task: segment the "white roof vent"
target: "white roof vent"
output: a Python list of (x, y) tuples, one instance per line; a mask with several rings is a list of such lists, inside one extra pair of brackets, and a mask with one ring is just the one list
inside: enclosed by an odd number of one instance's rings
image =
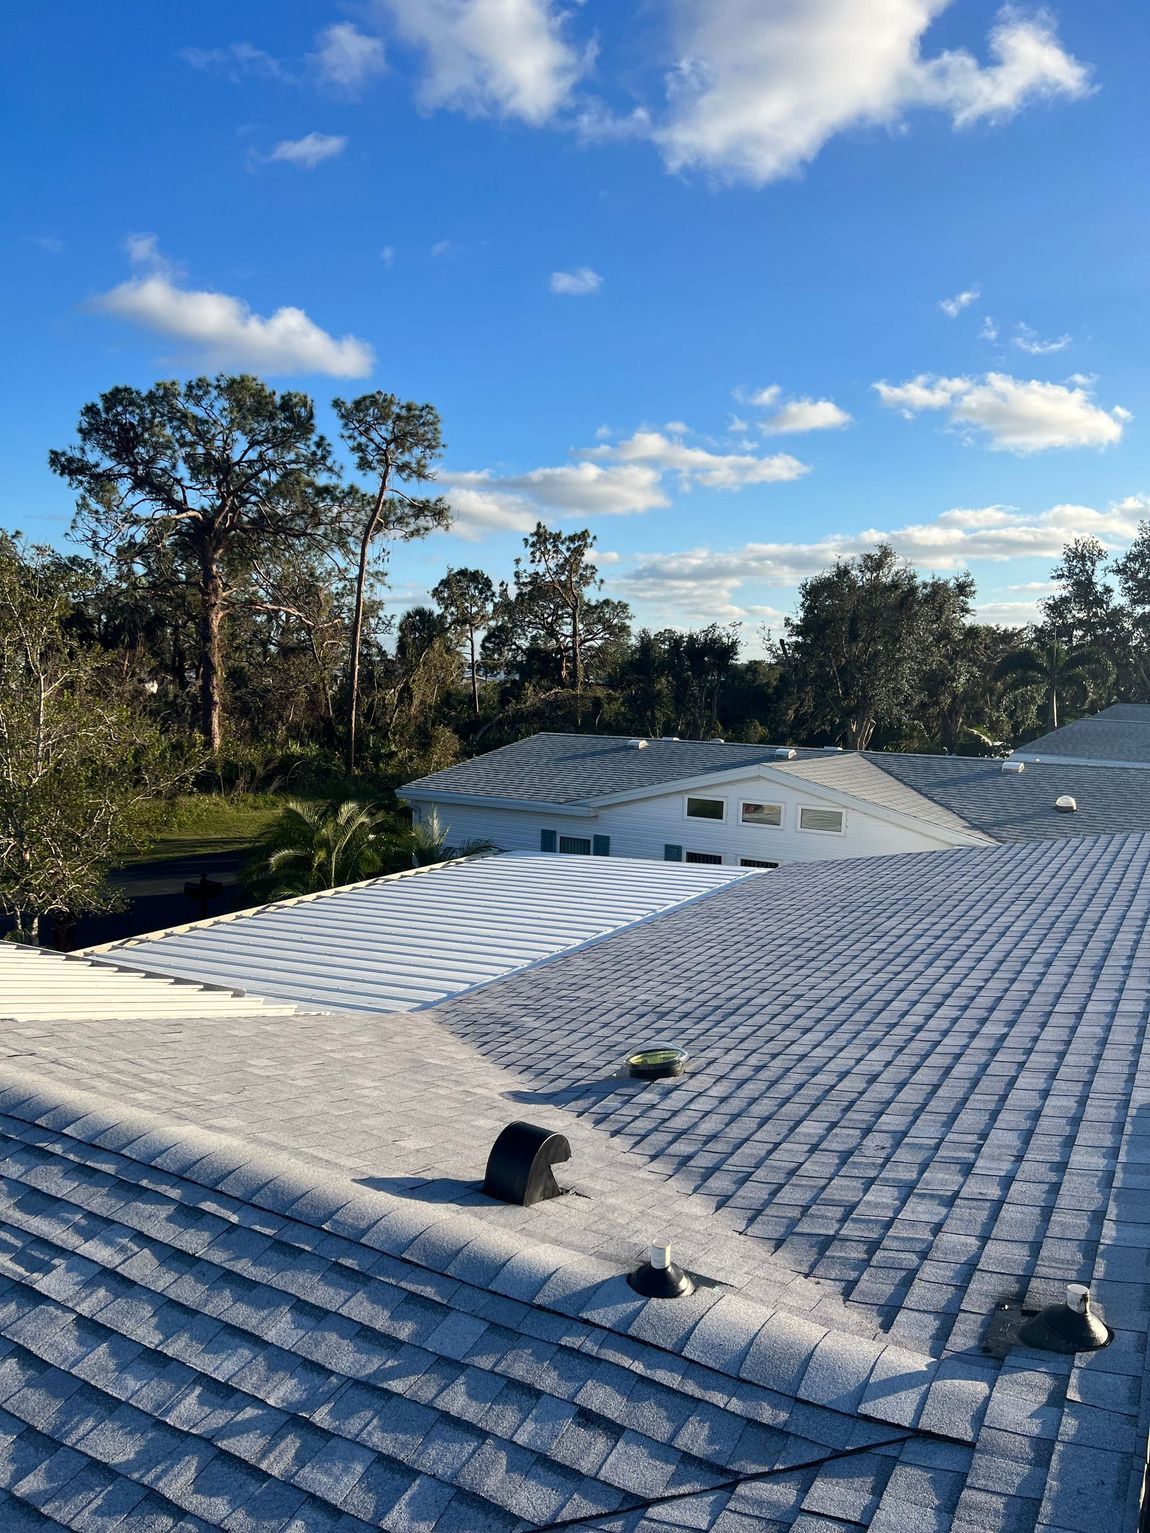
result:
[(841, 753), (843, 749), (840, 745), (828, 745), (821, 748), (824, 752), (831, 753)]
[(1019, 774), (1023, 772), (1025, 768), (1025, 762), (1018, 760), (1014, 760), (1008, 759), (1003, 762), (1001, 770), (1005, 773)]
[(1055, 802), (1055, 807), (1058, 812), (1069, 813), (1077, 812), (1078, 807), (1076, 799), (1070, 795), (1060, 795)]
[(641, 750), (647, 748), (648, 742), (645, 738), (636, 738), (628, 739), (626, 748), (632, 750)]
[(776, 748), (773, 754), (776, 759), (781, 759), (790, 760), (796, 758), (797, 752), (792, 748), (786, 747)]

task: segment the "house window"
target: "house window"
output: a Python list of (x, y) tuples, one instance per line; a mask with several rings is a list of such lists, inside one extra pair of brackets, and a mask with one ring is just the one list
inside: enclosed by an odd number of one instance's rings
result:
[(824, 833), (840, 834), (844, 833), (844, 811), (807, 807), (800, 807), (800, 829)]
[(686, 851), (685, 856), (686, 863), (705, 864), (722, 864), (722, 859), (721, 855), (707, 852), (693, 851)]
[(778, 862), (744, 857), (739, 859), (739, 865), (743, 867), (763, 869), (777, 869), (779, 865)]
[(560, 854), (591, 855), (591, 842), (590, 838), (559, 835), (558, 847)]
[(782, 806), (778, 804), (769, 804), (743, 801), (741, 805), (741, 819), (744, 824), (761, 826), (780, 827), (782, 823)]
[(687, 818), (715, 821), (725, 821), (726, 803), (724, 799), (693, 797), (687, 797), (685, 812)]

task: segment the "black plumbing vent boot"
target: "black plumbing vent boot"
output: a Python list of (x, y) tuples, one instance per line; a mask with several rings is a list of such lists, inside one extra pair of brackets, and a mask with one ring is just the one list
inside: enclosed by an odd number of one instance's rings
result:
[(629, 1274), (627, 1281), (632, 1289), (646, 1298), (676, 1298), (691, 1294), (696, 1287), (690, 1276), (671, 1261), (671, 1249), (669, 1245), (652, 1245), (649, 1249), (649, 1260)]
[(1066, 1354), (1103, 1348), (1113, 1339), (1113, 1332), (1090, 1310), (1090, 1291), (1084, 1284), (1068, 1284), (1065, 1303), (1048, 1306), (1023, 1324), (1018, 1333), (1019, 1341), (1034, 1348)]
[(555, 1181), (551, 1166), (570, 1160), (570, 1145), (565, 1135), (525, 1122), (513, 1122), (501, 1131), (493, 1145), (487, 1162), (483, 1191), (488, 1195), (501, 1201), (522, 1206), (531, 1206), (543, 1200), (560, 1196), (563, 1191)]

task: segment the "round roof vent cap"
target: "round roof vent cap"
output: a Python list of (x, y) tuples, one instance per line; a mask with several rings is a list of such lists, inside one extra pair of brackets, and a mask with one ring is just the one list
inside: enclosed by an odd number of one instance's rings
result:
[(1065, 813), (1072, 813), (1077, 811), (1078, 807), (1076, 799), (1070, 795), (1060, 795), (1055, 802), (1055, 807), (1057, 811)]
[(683, 1074), (689, 1059), (688, 1052), (675, 1046), (660, 1045), (630, 1053), (626, 1059), (628, 1073), (633, 1079), (656, 1080), (677, 1077)]

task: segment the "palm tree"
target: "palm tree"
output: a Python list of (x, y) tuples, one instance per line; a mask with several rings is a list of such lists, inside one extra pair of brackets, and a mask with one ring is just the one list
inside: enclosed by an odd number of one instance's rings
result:
[(425, 866), (456, 858), (488, 854), (495, 850), (493, 843), (485, 840), (469, 840), (454, 848), (446, 844), (449, 828), (441, 822), (437, 810), (433, 808), (426, 817), (411, 826), (407, 839), (413, 867)]
[(1042, 686), (1048, 730), (1059, 728), (1059, 699), (1069, 694), (1083, 699), (1095, 691), (1102, 692), (1112, 684), (1115, 672), (1113, 662), (1102, 651), (1090, 646), (1068, 647), (1058, 638), (1052, 638), (1040, 647), (1027, 647), (1012, 651), (1003, 657), (995, 668), (994, 677), (1013, 689)]
[(383, 811), (355, 801), (316, 803), (295, 800), (287, 803), (259, 841), (248, 878), (252, 886), (272, 899), (312, 893), (368, 879), (384, 871), (395, 852), (389, 816)]

